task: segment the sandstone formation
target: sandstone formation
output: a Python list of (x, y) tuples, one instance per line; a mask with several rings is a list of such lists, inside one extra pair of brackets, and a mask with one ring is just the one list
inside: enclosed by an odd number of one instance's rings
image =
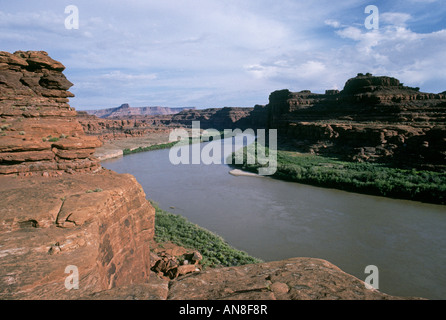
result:
[(200, 121), (200, 127), (203, 129), (213, 128), (219, 130), (252, 127), (250, 115), (254, 108), (249, 108), (226, 107), (222, 108), (214, 108), (197, 110), (193, 109), (184, 110), (175, 114), (146, 116), (136, 115), (130, 115), (115, 117), (99, 118), (84, 111), (79, 111), (77, 117), (82, 126), (85, 133), (90, 136), (95, 136), (104, 141), (129, 138), (140, 137), (153, 133), (162, 132), (167, 133), (176, 128), (191, 128), (192, 121)]
[(94, 171), (100, 167), (97, 161), (92, 155), (96, 147), (100, 146), (100, 141), (94, 137), (85, 136), (82, 127), (76, 119), (76, 111), (68, 105), (68, 98), (74, 96), (68, 90), (72, 85), (61, 72), (66, 68), (60, 63), (52, 59), (43, 51), (30, 51), (26, 52), (18, 51), (13, 54), (6, 52), (0, 52), (0, 119), (1, 123), (0, 134), (0, 174), (12, 174), (29, 175), (34, 173), (47, 175), (68, 172)]
[[(0, 52), (0, 115), (2, 123), (0, 148), (0, 299), (70, 299), (124, 285), (149, 283), (152, 264), (150, 252), (154, 234), (154, 209), (147, 200), (141, 187), (132, 175), (120, 175), (102, 168), (92, 155), (101, 142), (95, 137), (86, 136), (77, 120), (75, 110), (68, 105), (68, 97), (74, 96), (66, 90), (72, 85), (62, 73), (64, 66), (51, 58), (44, 52), (19, 52), (12, 53)], [(65, 284), (67, 267), (75, 266), (79, 273), (79, 289), (67, 290)], [(65, 172), (78, 174), (68, 176)]]
[(230, 129), (243, 128), (248, 125), (247, 118), (250, 114), (253, 108), (229, 107), (225, 107), (223, 108), (214, 108), (198, 110), (190, 110), (184, 111), (172, 116), (172, 121), (173, 123), (182, 125), (186, 127), (190, 127), (192, 121), (200, 121), (200, 127), (203, 129), (207, 129), (211, 128), (219, 130)]
[(446, 95), (419, 92), (419, 88), (406, 87), (395, 78), (358, 74), (358, 76), (347, 81), (342, 91), (327, 90), (325, 94), (313, 93), (307, 90), (296, 92), (281, 89), (270, 94), (268, 106), (258, 106), (252, 121), (259, 126), (279, 129), (279, 134), (288, 144), (307, 152), (314, 152), (320, 154), (336, 154), (357, 161), (376, 161), (395, 162), (401, 165), (436, 170), (446, 169)]
[[(144, 192), (133, 176), (103, 170), (99, 173), (93, 174), (83, 173), (52, 178), (38, 177), (0, 177), (0, 194), (1, 198), (0, 215), (0, 299), (71, 299), (124, 285), (149, 283), (150, 277), (151, 260), (150, 251), (154, 233), (154, 209), (146, 199)], [(64, 270), (69, 266), (77, 266), (79, 273), (79, 289), (66, 290), (65, 281), (69, 275)]]
[(180, 125), (171, 124), (171, 115), (149, 116), (136, 116), (108, 119), (99, 118), (95, 115), (91, 115), (84, 111), (77, 111), (77, 119), (82, 126), (85, 133), (89, 136), (94, 136), (98, 138), (102, 141), (106, 141), (129, 138), (142, 137), (153, 133), (168, 132), (173, 129), (180, 127)]
[(379, 300), (402, 299), (384, 294), (376, 290), (366, 288), (364, 282), (349, 275), (327, 261), (313, 258), (293, 258), (287, 260), (216, 269), (203, 272), (184, 277), (172, 282), (169, 288), (168, 299), (181, 299), (187, 295), (191, 300), (195, 299), (252, 300)]

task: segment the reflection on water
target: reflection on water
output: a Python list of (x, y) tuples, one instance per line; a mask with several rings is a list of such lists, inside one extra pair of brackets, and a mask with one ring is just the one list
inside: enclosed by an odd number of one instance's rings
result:
[(133, 174), (142, 185), (148, 197), (159, 203), (161, 208), (185, 216), (191, 221), (220, 235), (233, 246), (266, 261), (278, 260), (293, 257), (312, 257), (325, 259), (364, 281), (367, 275), (364, 271), (367, 265), (376, 265), (379, 269), (379, 289), (385, 293), (404, 296), (419, 296), (434, 299), (446, 299), (446, 211), (444, 206), (363, 195), (275, 180), (267, 177), (259, 178), (230, 175), (228, 165), (172, 165), (169, 161), (169, 149), (129, 155), (123, 158), (104, 161), (103, 166), (114, 171)]

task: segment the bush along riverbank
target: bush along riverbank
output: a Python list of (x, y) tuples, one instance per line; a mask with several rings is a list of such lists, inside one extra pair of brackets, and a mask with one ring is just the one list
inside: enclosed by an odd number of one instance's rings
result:
[(144, 147), (140, 147), (133, 149), (123, 149), (123, 156), (135, 153), (150, 151), (163, 149), (170, 148), (174, 146), (179, 142), (176, 141), (174, 142), (166, 143), (162, 144), (158, 144)]
[(171, 242), (183, 247), (197, 250), (202, 254), (203, 258), (201, 262), (204, 268), (209, 267), (236, 266), (247, 264), (258, 263), (262, 261), (247, 254), (246, 252), (238, 250), (232, 247), (219, 236), (197, 225), (192, 223), (182, 216), (170, 213), (161, 209), (155, 202), (151, 201), (152, 205), (155, 209), (155, 239), (158, 243)]
[[(277, 155), (277, 171), (272, 177), (283, 180), (323, 187), (339, 189), (347, 191), (394, 198), (412, 200), (438, 204), (446, 204), (446, 173), (442, 172), (424, 171), (401, 169), (378, 163), (362, 163), (343, 161), (333, 158), (295, 152), (278, 150)], [(247, 153), (255, 152), (253, 145), (244, 148), (244, 163), (231, 166), (247, 171), (257, 173), (257, 169), (262, 166), (257, 162), (253, 164), (247, 164)], [(235, 163), (235, 154), (232, 154), (232, 163)]]
[[(209, 141), (209, 136), (205, 135), (201, 133), (199, 141), (195, 142), (194, 138), (190, 137), (188, 139), (184, 139), (184, 141), (178, 140), (180, 141), (175, 141), (161, 144), (157, 144), (149, 146), (133, 148), (134, 149), (123, 149), (123, 156), (135, 153), (151, 151), (171, 148), (175, 146), (179, 146), (184, 145), (195, 143), (200, 143), (204, 142)], [(220, 139), (232, 137), (234, 135), (225, 135), (224, 131), (220, 131), (219, 134), (216, 138)], [(213, 137), (215, 136), (210, 136)]]

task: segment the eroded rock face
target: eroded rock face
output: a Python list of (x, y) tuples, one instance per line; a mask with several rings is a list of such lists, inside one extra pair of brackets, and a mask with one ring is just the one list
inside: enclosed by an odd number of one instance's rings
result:
[(250, 116), (254, 109), (252, 108), (215, 108), (195, 110), (196, 109), (188, 109), (174, 114), (150, 115), (139, 115), (120, 113), (116, 113), (113, 117), (99, 118), (93, 115), (83, 111), (78, 112), (78, 119), (82, 126), (85, 133), (89, 135), (98, 137), (103, 141), (122, 139), (133, 137), (141, 137), (151, 133), (168, 132), (177, 128), (191, 128), (193, 121), (199, 121), (201, 129), (208, 129), (210, 128), (219, 130), (230, 129), (244, 129), (253, 127), (253, 123)]
[(174, 280), (168, 281), (154, 276), (149, 284), (124, 286), (82, 297), (82, 299), (127, 299), (142, 300), (146, 299), (175, 300), (245, 300), (249, 301), (266, 300), (417, 300), (422, 298), (408, 297), (400, 297), (388, 295), (371, 288), (367, 288), (364, 282), (344, 272), (332, 264), (324, 260), (311, 258), (293, 258), (287, 260), (233, 267), (210, 269), (201, 272), (186, 274)]
[(115, 118), (100, 118), (94, 115), (89, 114), (84, 111), (79, 111), (77, 114), (77, 119), (80, 123), (85, 133), (89, 136), (94, 136), (98, 138), (102, 141), (116, 140), (135, 137), (142, 137), (154, 133), (160, 133), (167, 132), (181, 126), (171, 123), (171, 115), (145, 116), (135, 116), (125, 117), (121, 119)]
[(0, 174), (38, 175), (59, 175), (65, 172), (81, 172), (97, 170), (100, 166), (97, 160), (92, 156), (95, 150), (102, 143), (95, 137), (86, 137), (80, 124), (76, 119), (76, 111), (68, 105), (68, 98), (75, 96), (67, 91), (72, 85), (61, 72), (66, 68), (60, 63), (54, 60), (43, 51), (18, 51), (13, 54), (0, 51)]
[(396, 162), (404, 166), (418, 167), (423, 169), (442, 170), (446, 169), (446, 96), (442, 93), (436, 94), (419, 92), (419, 88), (405, 87), (399, 80), (389, 77), (376, 77), (370, 74), (360, 75), (347, 81), (343, 90), (339, 92), (327, 90), (325, 94), (313, 93), (307, 90), (296, 92), (281, 90), (271, 93), (268, 105), (257, 110), (267, 118), (266, 122), (267, 128), (275, 128), (279, 130), (279, 135), (285, 138), (287, 142), (310, 152), (321, 154), (337, 154), (358, 161), (384, 161)]
[[(132, 284), (149, 284), (151, 263), (150, 250), (154, 235), (154, 209), (146, 199), (144, 192), (133, 176), (103, 170), (95, 174), (79, 174), (47, 179), (43, 177), (24, 178), (9, 176), (0, 177), (0, 195), (2, 204), (0, 210), (0, 299), (72, 299), (102, 291)], [(66, 266), (77, 266), (79, 273), (79, 290), (66, 290), (65, 281), (68, 276), (65, 272)]]
[(377, 300), (402, 299), (397, 297), (387, 295), (373, 289), (367, 289), (364, 282), (344, 272), (332, 264), (324, 260), (311, 258), (293, 258), (287, 260), (248, 265), (244, 266), (215, 269), (187, 276), (172, 282), (169, 290), (168, 299), (183, 299), (186, 295), (189, 299), (258, 300)]
[(210, 128), (220, 130), (229, 129), (244, 128), (249, 123), (247, 118), (253, 110), (252, 108), (223, 107), (225, 108), (213, 108), (198, 110), (190, 110), (184, 111), (172, 116), (171, 122), (185, 126), (190, 127), (193, 121), (200, 121), (200, 127), (203, 129), (208, 129)]

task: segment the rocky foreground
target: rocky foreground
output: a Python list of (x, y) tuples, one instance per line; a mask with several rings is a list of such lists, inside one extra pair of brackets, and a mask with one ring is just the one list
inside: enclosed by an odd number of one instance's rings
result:
[[(309, 258), (295, 258), (281, 261), (201, 271), (198, 264), (177, 266), (173, 277), (166, 276), (158, 267), (171, 261), (179, 254), (183, 255), (186, 249), (172, 246), (166, 261), (166, 254), (154, 240), (155, 211), (148, 201), (142, 188), (133, 176), (103, 169), (93, 155), (99, 139), (85, 136), (76, 117), (76, 111), (68, 105), (70, 83), (62, 74), (64, 67), (45, 53), (33, 52), (0, 53), (0, 117), (3, 124), (0, 143), (0, 299), (244, 299), (400, 299), (366, 287), (364, 282), (348, 274), (326, 261)], [(70, 288), (70, 275), (66, 267), (74, 267), (79, 271), (79, 288)]]

